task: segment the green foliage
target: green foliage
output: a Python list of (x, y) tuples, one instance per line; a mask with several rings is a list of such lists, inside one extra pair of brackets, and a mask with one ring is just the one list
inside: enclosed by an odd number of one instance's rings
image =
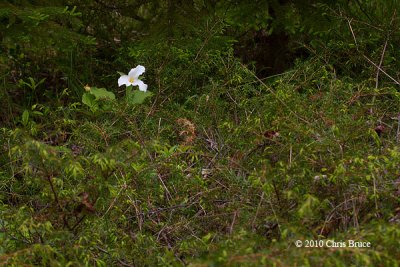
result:
[(82, 71), (89, 66), (90, 59), (79, 58), (80, 54), (89, 54), (94, 51), (95, 39), (90, 36), (79, 33), (83, 27), (80, 17), (82, 14), (76, 11), (76, 7), (68, 7), (64, 1), (46, 1), (27, 3), (19, 5), (10, 0), (0, 4), (0, 49), (5, 52), (0, 55), (0, 72), (4, 83), (3, 87), (11, 102), (29, 106), (44, 101), (53, 100), (62, 88), (69, 87), (75, 91), (77, 81), (83, 78), (87, 78), (87, 71)]
[(134, 90), (131, 88), (127, 88), (126, 93), (126, 102), (132, 105), (138, 104), (142, 104), (145, 100), (153, 95), (150, 91), (143, 92), (138, 90)]
[(108, 91), (104, 88), (88, 87), (88, 92), (84, 93), (82, 96), (82, 103), (88, 106), (92, 112), (95, 112), (99, 110), (110, 110), (111, 108), (110, 103), (106, 101), (115, 100), (115, 96), (113, 92)]
[[(255, 1), (100, 1), (32, 1), (26, 2), (10, 1), (0, 4), (1, 49), (6, 52), (0, 56), (3, 82), (0, 88), (0, 163), (0, 265), (11, 266), (37, 265), (42, 266), (209, 266), (397, 266), (399, 252), (399, 166), (400, 162), (398, 112), (400, 96), (395, 82), (398, 72), (396, 44), (398, 36), (396, 11), (387, 16), (382, 10), (395, 10), (397, 2), (349, 1)], [(251, 65), (244, 64), (237, 56), (237, 44), (257, 32), (272, 38), (278, 34), (288, 35), (289, 42), (296, 41), (310, 52), (294, 60), (293, 68), (277, 75), (260, 79)], [(116, 70), (130, 68), (139, 64), (146, 66), (147, 93), (131, 87), (118, 89)], [(371, 247), (326, 247), (328, 240), (340, 242), (358, 241), (371, 243)], [(296, 240), (326, 244), (321, 247), (295, 247)]]

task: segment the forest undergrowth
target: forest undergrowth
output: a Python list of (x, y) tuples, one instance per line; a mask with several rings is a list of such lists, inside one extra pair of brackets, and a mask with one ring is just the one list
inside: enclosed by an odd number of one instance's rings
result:
[[(227, 18), (205, 16), (197, 25), (188, 25), (173, 36), (157, 36), (158, 28), (152, 28), (149, 35), (127, 43), (123, 36), (117, 36), (123, 45), (105, 49), (108, 40), (101, 37), (101, 27), (88, 26), (88, 32), (96, 36), (97, 41), (75, 30), (84, 26), (86, 7), (54, 9), (43, 8), (21, 9), (11, 5), (0, 5), (0, 22), (10, 28), (0, 46), (9, 54), (0, 57), (0, 70), (4, 70), (0, 89), (0, 265), (9, 266), (398, 266), (400, 251), (400, 202), (400, 139), (398, 50), (394, 44), (399, 40), (397, 9), (389, 17), (376, 11), (374, 25), (366, 24), (365, 10), (353, 7), (346, 11), (316, 1), (336, 27), (305, 32), (298, 24), (307, 18), (307, 13), (298, 15), (298, 6), (292, 5), (278, 10), (298, 19), (297, 23), (281, 22), (298, 42), (291, 41), (293, 55), (297, 55), (285, 71), (261, 77), (253, 62), (243, 62), (236, 52), (241, 40), (231, 33), (247, 25), (247, 21), (231, 21)], [(49, 41), (53, 47), (40, 50), (47, 37), (36, 36), (42, 27), (53, 30), (60, 26), (68, 28), (81, 44)], [(141, 77), (148, 86), (147, 92), (141, 92), (134, 86), (117, 86), (119, 77), (138, 65), (146, 67)], [(20, 41), (20, 26), (31, 34), (23, 37), (37, 41), (29, 45)], [(24, 19), (38, 23), (31, 31)], [(364, 8), (376, 9), (375, 5), (366, 0)], [(110, 58), (103, 51), (114, 52)], [(150, 19), (143, 10), (143, 19)], [(129, 23), (122, 17), (120, 24)], [(149, 4), (146, 9), (158, 8)]]

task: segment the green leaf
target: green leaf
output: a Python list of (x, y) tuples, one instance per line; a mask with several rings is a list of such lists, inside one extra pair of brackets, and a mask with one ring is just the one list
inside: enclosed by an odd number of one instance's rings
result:
[(145, 100), (147, 98), (152, 96), (154, 94), (148, 91), (147, 92), (143, 92), (138, 90), (133, 90), (129, 88), (127, 88), (126, 95), (126, 101), (130, 104), (134, 104), (132, 105), (138, 104), (142, 104)]
[(89, 93), (86, 93), (82, 95), (82, 103), (88, 106), (93, 112), (97, 111), (99, 107), (97, 102), (95, 96)]
[(39, 116), (43, 116), (43, 113), (39, 111), (33, 111), (32, 114), (39, 115)]
[(115, 97), (114, 93), (111, 92), (106, 90), (105, 88), (100, 88), (92, 87), (89, 93), (95, 96), (96, 100), (98, 99), (102, 99), (106, 98), (114, 100), (115, 98)]
[(304, 202), (303, 202), (301, 206), (298, 210), (298, 215), (302, 218), (310, 217), (314, 215), (320, 202), (318, 198), (310, 194), (306, 194), (305, 196), (306, 198)]
[(29, 112), (28, 110), (24, 110), (23, 114), (22, 115), (22, 123), (24, 126), (28, 126), (27, 125), (29, 121)]

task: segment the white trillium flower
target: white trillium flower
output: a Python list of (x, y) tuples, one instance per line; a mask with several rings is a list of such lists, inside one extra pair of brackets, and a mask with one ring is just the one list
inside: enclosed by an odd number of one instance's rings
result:
[(145, 67), (141, 65), (139, 65), (135, 68), (131, 69), (128, 75), (121, 75), (121, 76), (118, 80), (119, 87), (120, 86), (124, 85), (128, 86), (132, 85), (133, 86), (139, 86), (139, 90), (145, 92), (147, 91), (147, 84), (146, 84), (138, 78), (141, 75), (145, 72)]

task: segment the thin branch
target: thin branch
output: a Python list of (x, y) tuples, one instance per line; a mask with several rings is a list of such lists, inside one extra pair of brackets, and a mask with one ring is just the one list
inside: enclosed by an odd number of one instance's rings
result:
[(376, 83), (375, 87), (377, 90), (379, 83), (379, 75), (380, 69), (382, 66), (383, 61), (387, 46), (388, 40), (388, 38), (387, 38), (384, 45), (380, 60), (379, 65), (378, 64), (379, 68), (377, 69), (376, 78)]
[(197, 202), (193, 202), (195, 203), (190, 203), (186, 204), (176, 205), (169, 207), (163, 208), (159, 208), (155, 209), (145, 212), (139, 213), (143, 216), (146, 216), (154, 214), (157, 214), (164, 211), (169, 211), (177, 209), (185, 208), (191, 206), (195, 204), (197, 204)]
[[(388, 42), (391, 33), (390, 29), (389, 31), (386, 38), (383, 50), (381, 56), (380, 62), (379, 63), (379, 67), (381, 67), (384, 59), (384, 57), (386, 50)], [(380, 72), (379, 68), (377, 71), (376, 78), (376, 88), (378, 88), (379, 78), (379, 70)], [(390, 26), (392, 26), (395, 17), (396, 11), (395, 9), (394, 11), (390, 22)]]
[(163, 180), (162, 176), (157, 170), (158, 174), (157, 172), (157, 177), (158, 177), (166, 193), (167, 198), (170, 200), (172, 199), (172, 196), (166, 185)]
[(265, 192), (263, 191), (261, 195), (260, 200), (257, 207), (256, 212), (252, 221), (252, 228), (255, 228), (255, 224), (259, 211), (261, 205), (264, 199), (264, 196)]
[(235, 222), (236, 222), (236, 219), (238, 214), (238, 210), (236, 210), (233, 215), (233, 218), (231, 224), (229, 228), (229, 234), (232, 234)]
[(121, 192), (127, 188), (128, 187), (124, 184), (125, 185), (121, 187), (121, 188), (115, 197), (112, 201), (110, 205), (104, 214), (103, 213), (102, 219), (106, 216), (108, 212), (112, 209), (116, 202), (116, 201), (121, 193)]
[(377, 65), (371, 60), (366, 56), (364, 54), (363, 56), (366, 60), (377, 68), (390, 79), (395, 83), (395, 84), (400, 85), (400, 82), (395, 79), (386, 72), (380, 67)]
[(72, 227), (70, 230), (73, 230), (79, 226), (82, 221), (83, 221), (86, 216), (87, 215), (83, 215)]
[(55, 200), (59, 208), (63, 211), (63, 207), (62, 207), (58, 198), (58, 195), (55, 189), (52, 181), (52, 177), (49, 175), (47, 175), (47, 179), (50, 185), (51, 189), (52, 192)]
[(400, 112), (398, 115), (398, 125), (396, 135), (396, 143), (398, 144), (400, 140)]
[(369, 16), (368, 12), (365, 11), (361, 4), (359, 0), (354, 1), (356, 2), (359, 8), (362, 12), (368, 19), (370, 22), (371, 22), (375, 21)]
[[(128, 263), (123, 260), (119, 259), (115, 259), (123, 266), (129, 267), (133, 267), (135, 266)], [(100, 251), (110, 256), (113, 256), (108, 251), (98, 246), (95, 246), (95, 248), (96, 248)]]
[[(283, 100), (279, 98), (275, 92), (270, 88), (260, 79), (252, 72), (250, 70), (250, 74), (255, 77), (257, 81), (267, 89), (282, 105), (288, 109), (290, 113), (291, 113), (296, 117), (302, 121), (309, 125), (311, 125), (311, 123), (305, 119), (300, 116), (295, 112), (291, 109), (289, 107)], [(240, 64), (245, 68), (247, 68), (244, 64)]]
[(355, 34), (351, 25), (351, 23), (353, 19), (349, 19), (351, 20), (348, 20), (348, 24), (353, 37), (357, 52), (358, 50), (359, 52), (358, 48), (358, 45), (357, 40), (355, 36)]
[(400, 82), (395, 79), (382, 69), (381, 67), (374, 63), (374, 62), (361, 52), (359, 51), (357, 41), (355, 34), (351, 25), (351, 20), (348, 19), (348, 24), (354, 40), (356, 47), (357, 51), (371, 64), (374, 66), (380, 71), (384, 74), (395, 83), (395, 84), (400, 85)]

